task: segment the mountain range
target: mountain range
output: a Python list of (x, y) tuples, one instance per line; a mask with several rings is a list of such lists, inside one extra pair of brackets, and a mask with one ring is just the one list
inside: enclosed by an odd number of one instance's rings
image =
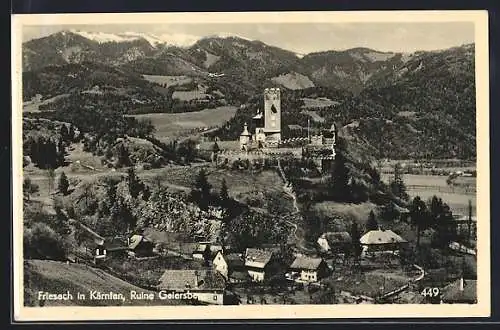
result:
[[(384, 52), (365, 48), (358, 48), (299, 54), (254, 40), (228, 35), (211, 36), (201, 38), (179, 35), (165, 35), (159, 36), (135, 33), (113, 34), (68, 30), (22, 43), (24, 100), (39, 94), (45, 99), (91, 88), (94, 84), (135, 88), (133, 99), (139, 99), (142, 92), (162, 105), (161, 98), (171, 98), (171, 93), (143, 79), (143, 75), (192, 77), (199, 84), (203, 84), (223, 95), (228, 103), (241, 104), (260, 94), (263, 88), (277, 85), (291, 92), (303, 91), (301, 97), (319, 96), (317, 89), (327, 89), (343, 96), (335, 100), (335, 105), (321, 106), (310, 108), (330, 120), (339, 121), (350, 135), (376, 149), (393, 148), (404, 156), (463, 157), (469, 158), (475, 156), (475, 110), (474, 43), (444, 50), (409, 53)], [(431, 152), (427, 150), (431, 141), (446, 146)], [(391, 132), (385, 141), (380, 141), (381, 134), (370, 130), (376, 129)]]
[(313, 53), (302, 55), (266, 44), (260, 41), (227, 35), (198, 38), (187, 36), (166, 35), (160, 36), (135, 33), (114, 34), (69, 30), (60, 32), (41, 38), (28, 41), (23, 44), (23, 71), (35, 71), (50, 65), (61, 65), (73, 63), (94, 62), (123, 67), (142, 74), (167, 75), (185, 75), (206, 76), (210, 73), (221, 73), (252, 85), (261, 84), (267, 79), (275, 78), (289, 73), (302, 80), (310, 80), (307, 85), (326, 86), (351, 90), (357, 93), (367, 85), (371, 79), (404, 64), (412, 56), (407, 54), (375, 51), (367, 48), (356, 48), (343, 51), (330, 51)]

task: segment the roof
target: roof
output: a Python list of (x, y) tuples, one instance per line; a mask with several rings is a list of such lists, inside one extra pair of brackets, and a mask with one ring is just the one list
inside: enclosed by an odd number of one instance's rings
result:
[(253, 248), (248, 248), (246, 249), (245, 258), (245, 266), (252, 267), (260, 268), (264, 268), (269, 262), (270, 261), (272, 256), (272, 252), (268, 250), (259, 249)]
[(288, 125), (288, 128), (292, 130), (302, 130), (303, 128), (302, 126), (295, 124), (292, 124)]
[(229, 268), (239, 267), (243, 267), (245, 265), (245, 261), (243, 257), (236, 253), (229, 253), (231, 254), (224, 255), (224, 260), (225, 258), (227, 265), (228, 263)]
[(144, 241), (144, 242), (147, 241), (144, 237), (145, 236), (139, 235), (132, 235), (130, 238), (129, 249), (133, 249), (132, 250), (138, 247), (140, 243)]
[(315, 258), (304, 256), (298, 256), (294, 261), (290, 267), (290, 268), (295, 269), (301, 269), (314, 270), (318, 269), (323, 260), (323, 259), (319, 258)]
[(251, 135), (248, 131), (247, 124), (244, 125), (243, 133), (242, 131), (241, 136), (251, 136)]
[[(223, 250), (223, 249), (222, 245), (218, 244), (208, 243), (203, 242), (198, 244), (193, 252), (194, 253), (201, 253), (210, 252), (210, 253), (215, 255), (218, 252)], [(208, 248), (208, 252), (207, 250)]]
[(230, 273), (229, 277), (236, 280), (245, 280), (250, 279), (250, 276), (248, 272), (246, 271), (235, 271)]
[(198, 244), (193, 252), (194, 253), (205, 253), (207, 248), (207, 246), (208, 244), (207, 244), (202, 243)]
[(178, 290), (184, 290), (188, 289), (195, 290), (214, 290), (218, 289), (221, 290), (225, 288), (225, 281), (222, 275), (211, 270), (175, 270), (167, 269), (160, 278), (160, 284), (157, 286), (161, 289)]
[(118, 249), (127, 248), (127, 241), (126, 237), (106, 237), (105, 239), (104, 246), (109, 250)]
[(360, 239), (360, 243), (365, 245), (386, 244), (402, 243), (407, 242), (400, 236), (396, 234), (390, 230), (385, 230), (379, 229), (370, 231), (364, 235)]
[(477, 299), (477, 280), (473, 280), (463, 279), (463, 290), (460, 289), (461, 283), (461, 278), (443, 288), (442, 300), (445, 302), (475, 302)]
[(393, 206), (396, 211), (402, 214), (406, 213), (410, 213), (409, 209), (402, 207), (398, 205), (393, 202)]
[(321, 235), (320, 238), (325, 238), (327, 241), (329, 245), (351, 243), (352, 239), (349, 233), (344, 231), (345, 232), (327, 232)]
[(96, 240), (102, 241), (103, 244), (105, 240), (105, 238), (101, 236), (91, 229), (85, 225), (80, 222), (77, 222), (80, 228), (82, 229)]

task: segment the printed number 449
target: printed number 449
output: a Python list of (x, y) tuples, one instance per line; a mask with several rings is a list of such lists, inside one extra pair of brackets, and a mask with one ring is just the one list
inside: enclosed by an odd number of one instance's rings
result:
[(424, 288), (422, 292), (421, 293), (422, 296), (427, 297), (435, 297), (439, 296), (440, 293), (440, 289), (436, 287), (431, 287), (433, 288), (427, 287), (429, 288)]

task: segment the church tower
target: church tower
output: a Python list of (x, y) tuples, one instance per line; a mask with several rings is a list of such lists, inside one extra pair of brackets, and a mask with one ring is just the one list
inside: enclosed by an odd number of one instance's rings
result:
[(280, 142), (281, 140), (281, 111), (280, 88), (266, 88), (264, 91), (264, 117), (265, 123), (264, 128), (266, 135), (271, 141)]

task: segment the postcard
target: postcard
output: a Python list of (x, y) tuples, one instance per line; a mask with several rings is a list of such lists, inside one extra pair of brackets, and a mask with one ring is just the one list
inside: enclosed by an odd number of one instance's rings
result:
[(488, 12), (484, 11), (361, 11), (353, 12), (260, 12), (13, 15), (12, 56), (13, 195), (14, 320), (19, 321), (307, 319), (438, 317), (484, 317), (490, 315), (490, 277)]

